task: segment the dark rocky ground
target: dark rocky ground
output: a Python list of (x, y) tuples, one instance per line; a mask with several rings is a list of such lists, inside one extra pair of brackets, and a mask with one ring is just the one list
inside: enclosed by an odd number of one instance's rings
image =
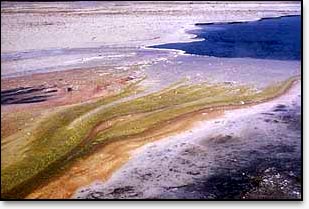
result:
[(26, 87), (20, 87), (1, 91), (1, 105), (17, 104), (28, 103), (34, 103), (46, 101), (48, 98), (54, 95), (54, 93), (58, 91), (56, 88), (52, 87), (48, 87), (41, 85), (40, 86)]

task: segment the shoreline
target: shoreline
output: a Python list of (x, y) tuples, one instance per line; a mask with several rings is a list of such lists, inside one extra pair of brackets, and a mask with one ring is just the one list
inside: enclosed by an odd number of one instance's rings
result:
[[(270, 20), (279, 19), (287, 17), (301, 17), (300, 13), (299, 15), (284, 15), (268, 17), (262, 17), (257, 19), (242, 21), (235, 21), (229, 22), (231, 21), (221, 22), (217, 22), (199, 23), (195, 23), (189, 30), (188, 28), (183, 31), (185, 33), (193, 36), (190, 41), (184, 42), (175, 42), (165, 43), (157, 45), (149, 45), (142, 48), (145, 49), (151, 49), (166, 50), (172, 52), (177, 52), (177, 56), (187, 56), (185, 55), (192, 56), (215, 57), (217, 56), (212, 56), (204, 54), (192, 54), (180, 49), (164, 48), (165, 47), (160, 48), (160, 46), (162, 46), (170, 44), (177, 44), (184, 43), (189, 44), (195, 42), (202, 42), (206, 40), (203, 38), (198, 38), (199, 34), (190, 33), (189, 31), (196, 30), (200, 30), (204, 29), (200, 26), (205, 26), (209, 25), (216, 26), (237, 24), (248, 23), (257, 22), (266, 20)], [(219, 57), (222, 58), (234, 58), (255, 59), (261, 59), (263, 60), (264, 58), (243, 57)], [(286, 60), (284, 59), (271, 59), (270, 57), (270, 60)], [(295, 61), (301, 61), (296, 59), (295, 59)]]
[(180, 33), (184, 35), (182, 36), (188, 35), (186, 36), (191, 35), (191, 37), (188, 37), (188, 41), (184, 41), (178, 42), (177, 41), (171, 42), (167, 42), (154, 45), (149, 45), (143, 46), (140, 48), (145, 49), (164, 50), (174, 52), (178, 52), (179, 55), (201, 56), (211, 57), (213, 56), (202, 55), (192, 54), (188, 54), (183, 50), (177, 49), (157, 48), (152, 48), (152, 46), (165, 45), (165, 44), (182, 43), (188, 43), (204, 41), (206, 39), (202, 38), (197, 39), (198, 35), (191, 33), (188, 31), (202, 29), (202, 28), (198, 26), (209, 25), (232, 24), (245, 23), (259, 21), (270, 19), (278, 19), (283, 17), (287, 17), (302, 16), (299, 14), (297, 15), (282, 15), (276, 16), (276, 15), (268, 17), (262, 17), (250, 20), (231, 21), (221, 22), (214, 22), (200, 23), (196, 23), (188, 25), (187, 28), (182, 29)]
[[(144, 33), (146, 32), (142, 30), (142, 40), (144, 37), (145, 41), (134, 40), (133, 37), (128, 40), (137, 41), (136, 44), (123, 43), (122, 38), (117, 35), (122, 32), (117, 30), (115, 36), (120, 38), (120, 43), (118, 44), (112, 39), (105, 40), (103, 39), (99, 41), (97, 35), (95, 41), (95, 45), (90, 44), (87, 46), (108, 45), (115, 45), (132, 46), (157, 45), (164, 43), (171, 43), (192, 41), (192, 36), (187, 34), (186, 30), (196, 26), (193, 24), (200, 22), (211, 22), (218, 21), (222, 22), (235, 21), (250, 21), (266, 17), (275, 17), (289, 15), (299, 14), (300, 12), (299, 8), (297, 8), (298, 3), (293, 2), (286, 4), (285, 3), (283, 8), (278, 7), (280, 1), (270, 3), (275, 7), (270, 11), (268, 11), (269, 7), (269, 3), (266, 2), (261, 4), (254, 2), (240, 3), (238, 8), (233, 8), (231, 3), (227, 2), (228, 6), (225, 11), (221, 11), (220, 7), (223, 3), (197, 4), (179, 3), (174, 12), (171, 13), (172, 28), (166, 27), (166, 21), (162, 26), (154, 25), (149, 25), (155, 27), (155, 33), (157, 29), (161, 31), (160, 35), (156, 33), (152, 35)], [(148, 2), (139, 6), (139, 8), (145, 10), (140, 14), (146, 16), (152, 12), (149, 12), (155, 8), (162, 10), (163, 15), (165, 11), (169, 12), (169, 8), (167, 8), (159, 4), (152, 5), (156, 7), (149, 10)], [(131, 9), (130, 4), (125, 7), (116, 7), (115, 11), (120, 13), (110, 14), (118, 18), (131, 13)], [(196, 18), (188, 17), (187, 8), (189, 4), (192, 10), (194, 8), (198, 12)], [(58, 23), (60, 28), (62, 22), (59, 20), (57, 23), (58, 16), (54, 22), (44, 16), (44, 18), (48, 24), (51, 21), (51, 27), (55, 27), (55, 30)], [(97, 5), (99, 10), (108, 11), (112, 5), (102, 3)], [(165, 27), (169, 31), (173, 31), (172, 37), (161, 32)], [(82, 41), (77, 46), (75, 42), (71, 44), (70, 48), (82, 47), (81, 43), (85, 44), (87, 41)], [(174, 25), (174, 15), (185, 15), (176, 21), (179, 23)], [(23, 47), (24, 50), (8, 50), (7, 47), (2, 47), (8, 51), (12, 52), (15, 51), (24, 51), (31, 48), (27, 47)], [(210, 12), (209, 14), (205, 15), (203, 10), (210, 11), (210, 8), (219, 13), (217, 14)], [(149, 44), (149, 39), (152, 39), (159, 36), (160, 41), (157, 40), (153, 43)], [(66, 44), (58, 45), (62, 47), (52, 46), (56, 48), (64, 48), (68, 46), (67, 42)], [(45, 44), (49, 45), (48, 40), (46, 40), (43, 46), (37, 48), (50, 48), (45, 46)], [(229, 12), (226, 17), (222, 17), (222, 12)], [(247, 7), (253, 10), (249, 13), (245, 13)], [(15, 15), (3, 12), (3, 16), (5, 19), (7, 15)], [(240, 15), (235, 15), (233, 11), (239, 11)], [(117, 18), (114, 24), (120, 24)], [(38, 32), (42, 33), (43, 25)], [(102, 18), (98, 13), (95, 17)], [(98, 32), (90, 28), (95, 34)], [(26, 43), (22, 43), (18, 48), (19, 48)], [(73, 13), (71, 17), (78, 15)], [(6, 25), (3, 25), (3, 29), (5, 29)], [(175, 28), (179, 32), (175, 33)], [(174, 5), (173, 2), (168, 3)], [(56, 6), (54, 10), (58, 10)], [(137, 25), (138, 29), (141, 25)], [(56, 32), (55, 36), (59, 36)], [(29, 20), (25, 19), (26, 23)], [(153, 19), (148, 19), (145, 22)], [(64, 5), (69, 6), (69, 4), (65, 4)], [(127, 20), (131, 22), (131, 19)], [(128, 35), (131, 36), (130, 32)], [(36, 11), (34, 7), (34, 11)], [(71, 29), (69, 28), (65, 30)]]

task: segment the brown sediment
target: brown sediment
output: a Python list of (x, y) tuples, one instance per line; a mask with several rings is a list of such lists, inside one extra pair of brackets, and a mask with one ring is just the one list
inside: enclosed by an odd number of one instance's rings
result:
[[(40, 73), (20, 77), (8, 78), (1, 78), (1, 91), (8, 90), (13, 88), (28, 87), (43, 87), (58, 91), (53, 93), (56, 94), (47, 100), (49, 102), (44, 102), (30, 105), (37, 107), (44, 107), (68, 105), (83, 102), (104, 96), (111, 90), (123, 87), (124, 84), (126, 84), (129, 73), (125, 72), (120, 72), (111, 74), (107, 72), (108, 67), (98, 67), (94, 68), (84, 68), (61, 71), (54, 72)], [(29, 105), (20, 105), (21, 108), (31, 106)]]
[[(107, 97), (124, 88), (131, 81), (127, 79), (129, 75), (128, 73), (120, 73), (111, 75), (103, 71), (108, 68), (88, 68), (69, 70), (64, 71), (50, 72), (11, 78), (1, 78), (1, 91), (12, 89), (28, 87), (34, 88), (39, 87), (55, 90), (58, 90), (44, 101), (36, 103), (13, 104), (7, 105), (1, 105), (1, 138), (4, 138), (26, 127), (28, 123), (40, 117), (45, 112), (53, 111), (55, 108), (67, 105), (78, 104), (84, 102), (93, 101)], [(41, 92), (40, 95), (45, 95), (45, 92)], [(72, 91), (68, 91), (68, 88), (72, 88)]]
[[(57, 198), (70, 198), (77, 189), (97, 180), (101, 181), (105, 181), (117, 170), (130, 159), (130, 153), (134, 150), (146, 144), (166, 137), (172, 135), (177, 134), (189, 129), (198, 121), (215, 119), (223, 115), (226, 110), (230, 110), (242, 108), (247, 108), (260, 103), (269, 101), (285, 94), (296, 81), (293, 81), (289, 87), (280, 92), (275, 96), (258, 102), (254, 102), (241, 105), (225, 105), (211, 108), (207, 108), (193, 112), (181, 115), (171, 120), (166, 121), (140, 134), (124, 138), (114, 139), (111, 141), (107, 141), (99, 145), (86, 156), (76, 161), (67, 169), (59, 175), (52, 178), (45, 184), (41, 186), (26, 197), (30, 199), (37, 198), (48, 198), (52, 199)], [(94, 135), (100, 130), (110, 127), (106, 122), (97, 126), (96, 126), (90, 134), (90, 136)], [(117, 122), (120, 118), (113, 120), (113, 122)]]

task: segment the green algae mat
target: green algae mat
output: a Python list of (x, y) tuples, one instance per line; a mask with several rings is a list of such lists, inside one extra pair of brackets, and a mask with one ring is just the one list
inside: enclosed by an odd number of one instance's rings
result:
[[(244, 85), (240, 86), (223, 83), (212, 84), (204, 83), (190, 85), (180, 82), (158, 92), (139, 97), (126, 100), (121, 100), (142, 91), (137, 83), (127, 86), (121, 93), (97, 101), (63, 107), (57, 109), (37, 119), (28, 127), (1, 140), (1, 197), (6, 198), (22, 198), (57, 173), (66, 169), (75, 159), (88, 154), (95, 148), (103, 143), (128, 137), (137, 136), (158, 127), (162, 123), (173, 119), (179, 116), (207, 108), (234, 105), (254, 104), (274, 98), (287, 90), (298, 77), (293, 77), (287, 80), (259, 90)], [(111, 124), (102, 129), (98, 129), (100, 124)], [(124, 117), (127, 119), (117, 120)]]

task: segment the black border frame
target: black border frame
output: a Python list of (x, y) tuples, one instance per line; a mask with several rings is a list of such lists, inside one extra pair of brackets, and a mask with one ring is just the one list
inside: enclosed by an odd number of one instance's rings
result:
[[(304, 40), (303, 42), (304, 34), (304, 29), (303, 27), (304, 23), (303, 0), (273, 0), (282, 2), (287, 1), (292, 2), (290, 1), (301, 2), (301, 15), (300, 13), (301, 19), (301, 198), (299, 199), (14, 199), (2, 198), (0, 193), (0, 201), (13, 202), (40, 202), (44, 201), (49, 202), (65, 201), (72, 202), (70, 201), (77, 202), (84, 201), (119, 202), (137, 202), (144, 201), (149, 202), (153, 201), (166, 202), (183, 202), (181, 201), (190, 202), (216, 202), (220, 201), (225, 202), (229, 201), (234, 202), (250, 202), (255, 201), (260, 202), (279, 202), (283, 201), (294, 202), (300, 202), (304, 201), (304, 183), (303, 179), (304, 175), (304, 132), (303, 122), (304, 112), (304, 97), (303, 93), (304, 85), (303, 56), (304, 48)], [(52, 1), (54, 0), (48, 1), (22, 1), (12, 1), (15, 2), (64, 2), (62, 1)], [(257, 2), (268, 1), (270, 0), (251, 0), (253, 2)], [(240, 2), (250, 1), (250, 0), (238, 0)], [(207, 0), (210, 1), (217, 1), (215, 0)], [(232, 2), (234, 0), (228, 0)], [(102, 0), (107, 1), (109, 0)], [(199, 0), (192, 0), (197, 1)], [(221, 1), (223, 0), (216, 0)], [(1, 181), (0, 184), (1, 187)]]

